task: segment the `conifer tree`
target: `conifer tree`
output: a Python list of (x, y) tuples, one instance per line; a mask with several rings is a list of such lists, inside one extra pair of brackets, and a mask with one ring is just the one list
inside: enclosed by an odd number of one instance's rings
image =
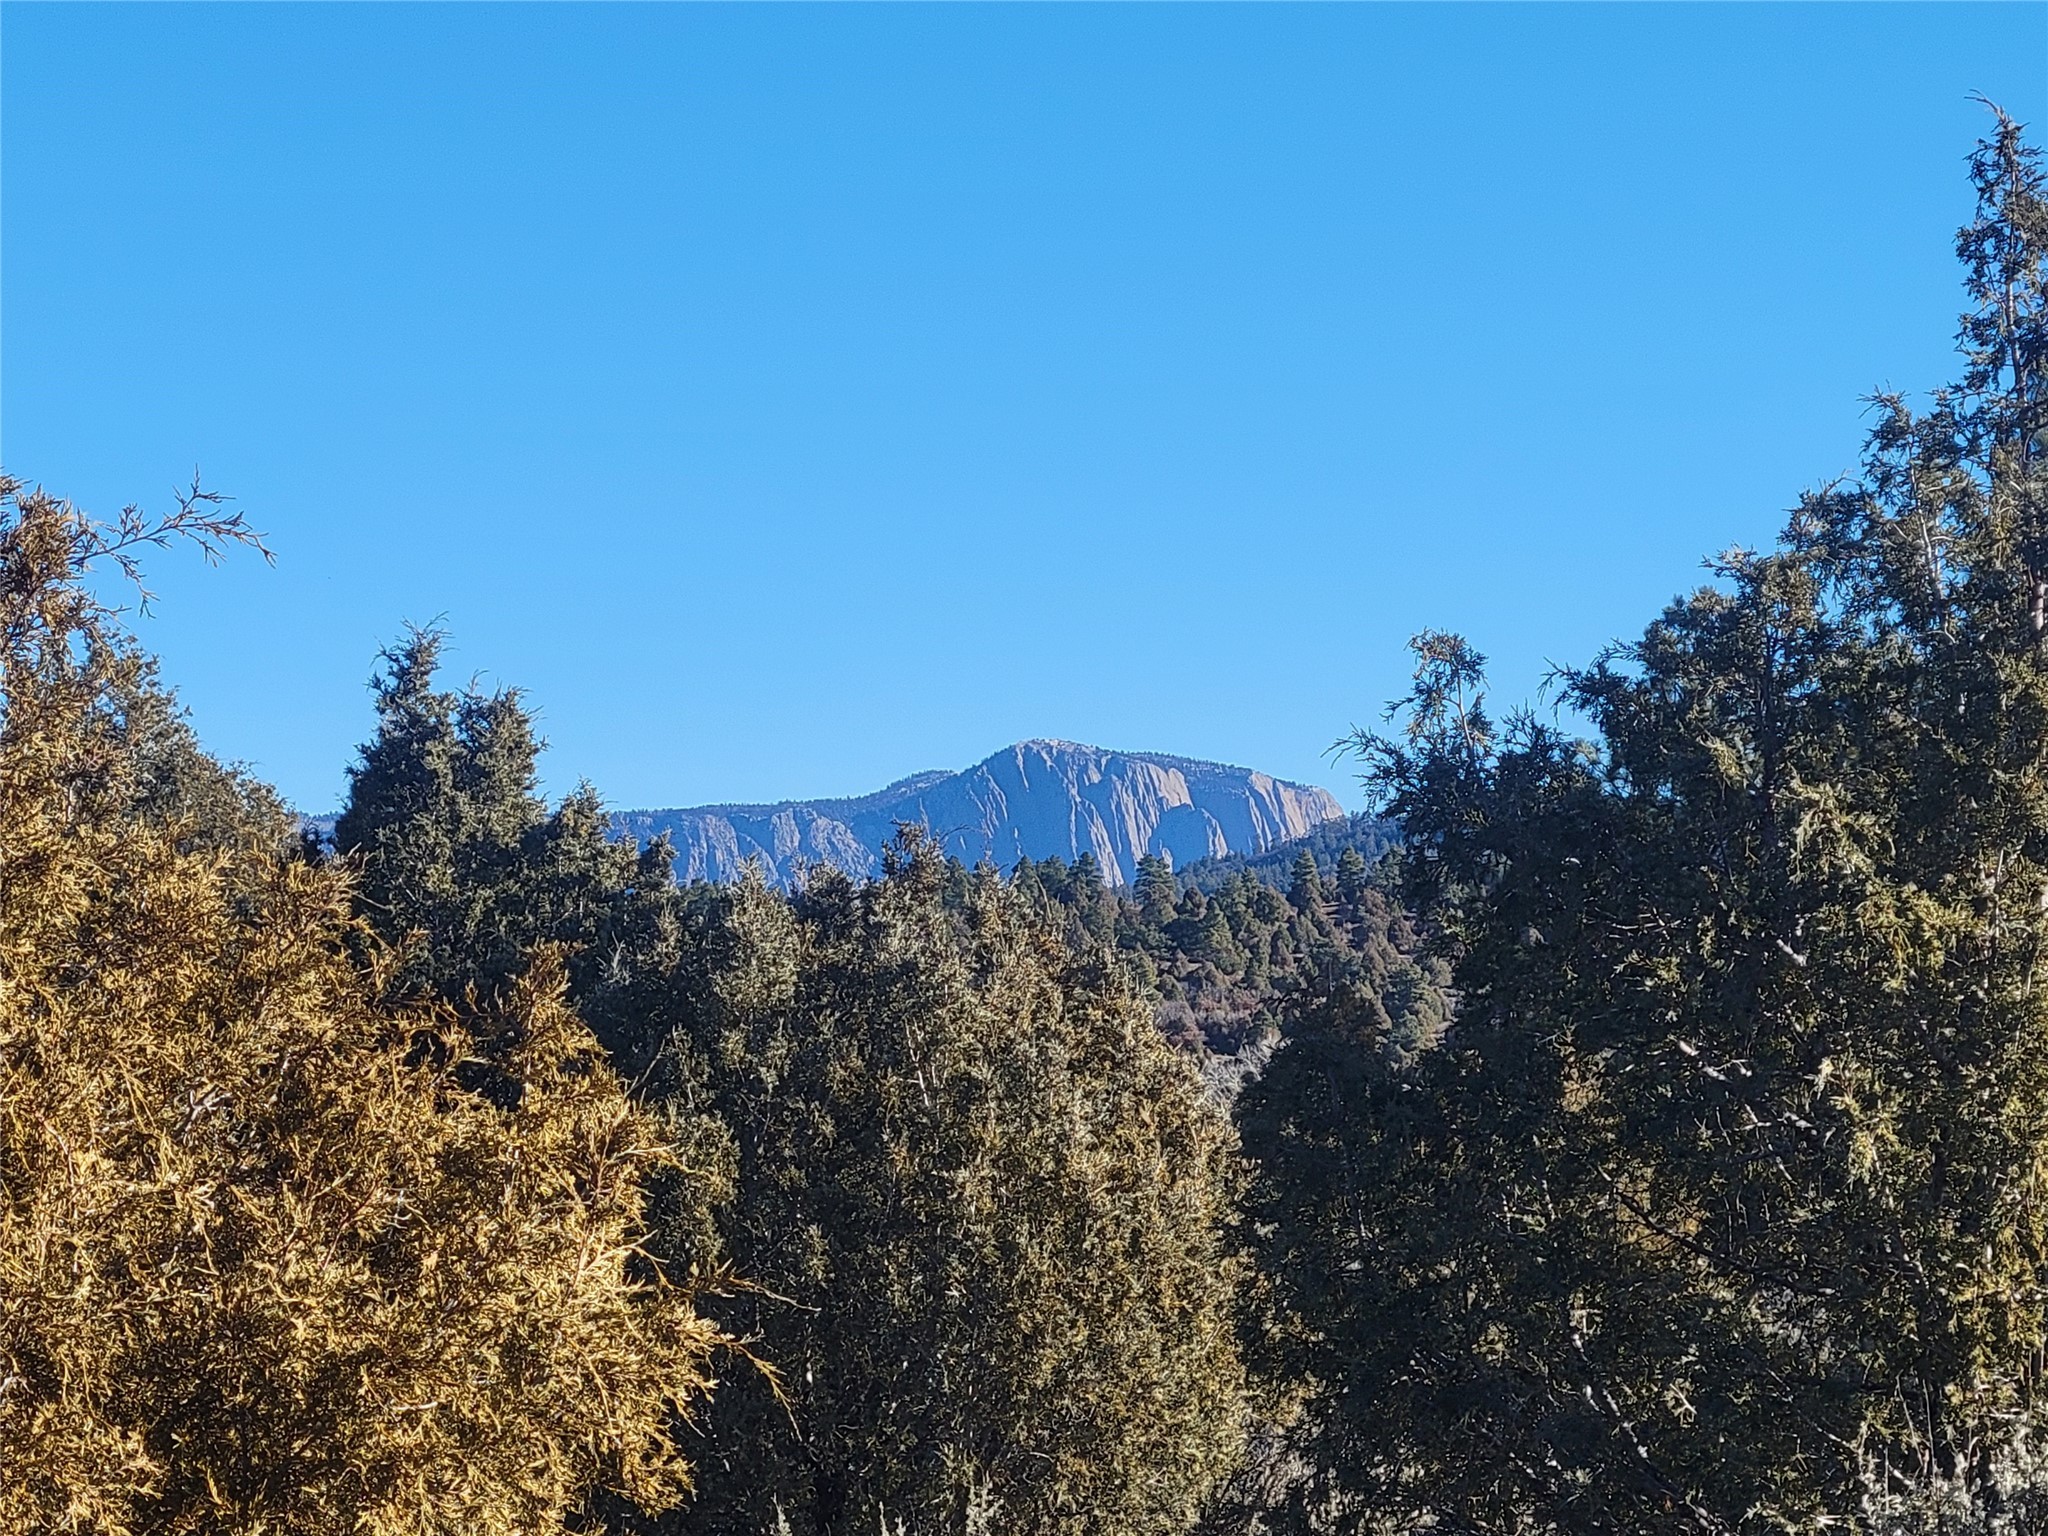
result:
[(469, 1091), (462, 1076), (483, 1043), (442, 1010), (388, 1011), (344, 950), (349, 893), (337, 872), (292, 859), (260, 830), (270, 799), (192, 753), (142, 659), (85, 589), (83, 569), (186, 534), (216, 551), (249, 531), (198, 496), (160, 522), (131, 511), (105, 530), (54, 498), (0, 481), (0, 1531), (11, 1533), (522, 1533), (558, 1529), (590, 1486), (656, 1509), (675, 1503), (688, 1472), (669, 1435), (673, 1414), (702, 1400), (713, 1333), (677, 1291), (632, 1272), (645, 1175), (661, 1146), (560, 999), (560, 969), (543, 961), (502, 996), (491, 1073), (518, 1091), (503, 1105)]
[(1245, 970), (1250, 954), (1233, 933), (1228, 906), (1221, 899), (1209, 901), (1200, 923), (1197, 953), (1225, 976), (1238, 976)]
[(538, 946), (558, 944), (569, 954), (574, 1000), (609, 1044), (613, 1033), (630, 1030), (625, 999), (635, 967), (670, 939), (671, 850), (664, 839), (640, 849), (612, 837), (600, 801), (587, 784), (550, 811), (538, 793), (538, 736), (519, 692), (444, 691), (434, 685), (445, 640), (438, 631), (416, 631), (384, 656), (384, 672), (374, 681), (379, 727), (351, 770), (349, 800), (335, 826), (334, 849), (357, 869), (358, 911), (384, 940), (407, 951), (395, 985), (458, 1002), (472, 992), (485, 999), (518, 973)]
[(1292, 868), (1288, 893), (1290, 901), (1297, 911), (1306, 914), (1321, 913), (1324, 897), (1323, 886), (1313, 853), (1305, 849), (1297, 856)]
[(1134, 891), (1145, 921), (1156, 928), (1162, 928), (1173, 920), (1179, 891), (1170, 862), (1157, 854), (1148, 854), (1138, 861)]
[(725, 1238), (737, 1272), (760, 1289), (725, 1301), (724, 1323), (776, 1369), (783, 1399), (761, 1375), (728, 1379), (696, 1452), (702, 1493), (677, 1528), (723, 1536), (784, 1529), (816, 1536), (860, 1536), (881, 1529), (940, 1535), (1181, 1532), (1238, 1451), (1240, 1375), (1229, 1318), (1237, 1268), (1223, 1241), (1236, 1166), (1231, 1132), (1101, 949), (1076, 949), (990, 874), (971, 877), (963, 903), (950, 902), (944, 860), (915, 841), (892, 855), (885, 879), (866, 886), (821, 876), (794, 905), (754, 884), (730, 890), (702, 929), (702, 969), (676, 981), (688, 1000), (656, 1086), (709, 1093), (735, 1138), (737, 1177)]
[[(435, 683), (446, 638), (437, 631), (416, 631), (383, 656), (384, 670), (374, 682), (379, 727), (351, 772), (351, 797), (335, 828), (334, 847), (355, 874), (356, 909), (362, 921), (401, 956), (387, 983), (395, 997), (432, 996), (463, 1009), (486, 1004), (541, 953), (556, 948), (565, 956), (570, 1001), (628, 1081), (643, 1082), (658, 1044), (672, 1037), (674, 1000), (664, 981), (678, 963), (690, 899), (674, 887), (672, 850), (664, 837), (639, 849), (612, 837), (600, 799), (586, 784), (550, 811), (538, 792), (539, 737), (519, 692), (442, 691)], [(702, 1098), (676, 1090), (647, 1105), (668, 1142), (664, 1165), (651, 1173), (650, 1196), (659, 1212), (660, 1256), (675, 1279), (706, 1284), (721, 1270), (717, 1212), (730, 1193), (731, 1141)]]
[(1455, 636), (1421, 636), (1406, 740), (1364, 742), (1406, 835), (1408, 887), (1455, 959), (1460, 1012), (1442, 1047), (1401, 1063), (1375, 1010), (1337, 995), (1312, 1009), (1247, 1108), (1246, 1141), (1263, 1168), (1251, 1213), (1284, 1306), (1268, 1347), (1309, 1387), (1291, 1514), (1306, 1529), (1425, 1528), (1480, 1532), (1886, 1529), (1901, 1509), (1955, 1501), (1985, 1528), (2011, 1514), (2009, 1469), (2037, 1436), (2048, 1255), (2048, 1011), (2036, 975), (2048, 930), (2048, 490), (2043, 474), (2048, 204), (2036, 155), (2005, 118), (1972, 161), (1979, 215), (1959, 240), (1973, 306), (1963, 325), (1964, 379), (1921, 412), (1883, 396), (1862, 479), (1805, 498), (1774, 553), (1724, 556), (1716, 584), (1674, 604), (1640, 641), (1564, 678), (1565, 698), (1598, 732), (1580, 743), (1522, 713), (1497, 728), (1483, 707), (1481, 660)]
[(1347, 847), (1342, 850), (1336, 865), (1336, 880), (1339, 899), (1348, 905), (1356, 906), (1368, 887), (1369, 868), (1360, 852), (1354, 847)]

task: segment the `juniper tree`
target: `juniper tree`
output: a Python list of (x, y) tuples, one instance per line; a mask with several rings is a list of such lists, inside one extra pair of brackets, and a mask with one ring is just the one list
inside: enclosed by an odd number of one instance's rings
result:
[(538, 792), (538, 736), (519, 692), (445, 691), (434, 686), (445, 638), (438, 632), (416, 630), (383, 657), (384, 669), (374, 682), (379, 727), (350, 772), (350, 797), (335, 826), (334, 849), (355, 866), (359, 911), (382, 938), (408, 952), (395, 984), (456, 1002), (473, 991), (484, 998), (518, 972), (538, 945), (559, 944), (570, 954), (574, 999), (609, 1040), (635, 965), (670, 939), (671, 852), (665, 838), (640, 849), (612, 837), (599, 799), (586, 784), (550, 811)]
[(677, 1528), (738, 1536), (772, 1529), (845, 1536), (886, 1528), (925, 1533), (1144, 1533), (1181, 1531), (1237, 1453), (1240, 1377), (1229, 1317), (1237, 1267), (1223, 1240), (1236, 1163), (1230, 1130), (1100, 947), (1077, 948), (988, 872), (971, 879), (963, 903), (948, 900), (945, 863), (929, 845), (911, 843), (872, 885), (821, 875), (794, 904), (753, 884), (727, 891), (702, 930), (701, 969), (680, 977), (676, 1070), (690, 1096), (708, 1091), (734, 1138), (737, 1178), (724, 1236), (736, 1271), (758, 1289), (725, 1301), (724, 1323), (775, 1369), (781, 1392), (758, 1374), (726, 1380), (697, 1452), (701, 1494)]
[(1563, 696), (1596, 733), (1580, 742), (1526, 714), (1488, 719), (1479, 659), (1455, 636), (1422, 636), (1405, 740), (1364, 742), (1406, 835), (1408, 888), (1455, 958), (1460, 1014), (1441, 1048), (1395, 1065), (1375, 1010), (1338, 995), (1319, 1004), (1248, 1106), (1246, 1141), (1263, 1166), (1252, 1211), (1284, 1306), (1269, 1348), (1310, 1387), (1299, 1447), (1314, 1473), (1290, 1495), (1296, 1524), (1338, 1530), (1714, 1532), (1856, 1528), (1936, 1489), (1996, 1515), (2004, 1466), (2036, 1435), (2048, 1234), (2048, 1013), (2036, 976), (2048, 929), (2048, 520), (2042, 432), (2048, 211), (2037, 157), (2004, 118), (1972, 161), (1979, 213), (1959, 241), (1973, 307), (1963, 324), (1964, 380), (1919, 413), (1885, 395), (1861, 478), (1804, 498), (1774, 552), (1724, 556), (1714, 584), (1674, 604), (1638, 641), (1563, 677)]
[[(1228, 1463), (1239, 1429), (1223, 1231), (1233, 1165), (1228, 1128), (1089, 934), (1114, 927), (1119, 909), (1090, 858), (1044, 867), (1059, 895), (1051, 928), (989, 875), (971, 877), (927, 848), (867, 892), (823, 876), (796, 906), (763, 890), (678, 892), (604, 837), (594, 798), (577, 798), (550, 815), (534, 793), (534, 736), (515, 695), (448, 694), (435, 689), (436, 638), (421, 635), (386, 659), (378, 735), (365, 749), (335, 841), (364, 867), (364, 915), (416, 955), (410, 983), (455, 1001), (484, 996), (534, 943), (580, 945), (571, 989), (672, 1140), (672, 1167), (651, 1185), (659, 1229), (649, 1249), (672, 1275), (734, 1276), (740, 1290), (716, 1303), (762, 1365), (731, 1370), (695, 1449), (702, 1494), (663, 1529), (758, 1532), (782, 1517), (814, 1532), (867, 1532), (884, 1511), (916, 1530), (948, 1531), (1002, 1509), (1003, 1529), (1118, 1533), (1179, 1530)], [(624, 1530), (644, 1523), (618, 1500), (589, 1509)]]
[(631, 1273), (645, 1174), (661, 1147), (560, 998), (560, 969), (544, 962), (507, 987), (492, 1072), (519, 1090), (506, 1107), (466, 1090), (461, 1069), (482, 1043), (442, 1009), (389, 1011), (346, 953), (348, 890), (339, 873), (287, 857), (240, 812), (178, 788), (209, 787), (245, 809), (275, 803), (191, 752), (159, 712), (147, 665), (83, 585), (84, 566), (186, 533), (216, 546), (248, 536), (241, 522), (196, 500), (160, 523), (133, 513), (103, 530), (60, 501), (0, 480), (0, 1466), (0, 1532), (510, 1533), (557, 1529), (589, 1485), (658, 1509), (676, 1501), (687, 1476), (669, 1433), (673, 1414), (701, 1400), (713, 1333), (677, 1291)]
[[(379, 727), (350, 773), (350, 799), (335, 828), (334, 847), (355, 873), (356, 908), (363, 921), (402, 956), (388, 983), (398, 996), (427, 995), (463, 1009), (490, 999), (542, 951), (558, 947), (567, 959), (569, 998), (627, 1081), (643, 1081), (656, 1044), (670, 1038), (668, 978), (678, 961), (693, 897), (674, 888), (671, 849), (665, 837), (639, 848), (613, 837), (599, 797), (585, 784), (550, 810), (538, 792), (539, 736), (518, 691), (443, 690), (435, 685), (445, 639), (438, 631), (416, 630), (383, 656), (384, 668), (374, 682)], [(674, 1279), (706, 1282), (720, 1269), (721, 1248), (714, 1211), (729, 1196), (730, 1140), (707, 1105), (678, 1090), (649, 1105), (669, 1145), (665, 1165), (651, 1173), (651, 1198), (659, 1211), (660, 1255)]]

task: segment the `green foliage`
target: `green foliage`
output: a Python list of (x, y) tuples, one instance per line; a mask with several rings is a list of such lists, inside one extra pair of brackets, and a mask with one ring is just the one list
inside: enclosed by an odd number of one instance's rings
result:
[(1363, 866), (1373, 867), (1398, 846), (1398, 827), (1376, 814), (1363, 813), (1325, 822), (1303, 836), (1257, 854), (1237, 853), (1199, 860), (1177, 873), (1180, 885), (1209, 893), (1232, 877), (1247, 873), (1279, 889), (1287, 886), (1295, 859), (1304, 849), (1314, 855), (1319, 873), (1331, 878), (1347, 851), (1354, 855)]
[(1170, 862), (1157, 855), (1147, 855), (1138, 862), (1134, 891), (1144, 922), (1161, 929), (1175, 918), (1180, 886), (1173, 876)]
[(1297, 856), (1291, 870), (1288, 897), (1297, 911), (1309, 916), (1321, 914), (1324, 901), (1323, 887), (1314, 854), (1304, 848)]
[[(1395, 1010), (1398, 1050), (1413, 1050), (1440, 1031), (1448, 1014), (1443, 963), (1423, 955), (1420, 937), (1353, 843), (1339, 843), (1330, 864), (1339, 888), (1333, 901), (1315, 858), (1330, 845), (1302, 839), (1260, 862), (1243, 866), (1204, 887), (1182, 884), (1163, 859), (1141, 861), (1138, 882), (1129, 894), (1090, 881), (1058, 860), (1021, 861), (1009, 877), (1013, 891), (1065, 921), (1076, 938), (1107, 932), (1149, 990), (1161, 1031), (1201, 1065), (1213, 1090), (1227, 1099), (1248, 1073), (1256, 1071), (1280, 1036), (1291, 999), (1344, 984), (1357, 986)], [(1284, 877), (1290, 894), (1275, 888)]]
[(680, 1526), (688, 1531), (864, 1533), (897, 1521), (909, 1532), (1134, 1533), (1186, 1530), (1204, 1494), (1235, 1462), (1242, 1425), (1231, 1305), (1238, 1267), (1223, 1243), (1234, 1182), (1234, 1137), (1103, 949), (1071, 945), (990, 875), (971, 878), (956, 898), (952, 870), (929, 846), (909, 844), (872, 885), (821, 877), (793, 904), (753, 883), (722, 892), (700, 924), (697, 958), (674, 978), (685, 1005), (656, 1077), (658, 1091), (715, 1103), (737, 1146), (737, 1185), (724, 1240), (747, 1289), (724, 1301), (721, 1315), (778, 1373), (730, 1377), (703, 1426), (699, 1498)]
[[(641, 1081), (653, 1063), (651, 1042), (666, 1038), (676, 1003), (663, 982), (677, 964), (691, 913), (706, 895), (675, 890), (666, 839), (640, 847), (612, 839), (599, 798), (585, 785), (550, 811), (537, 793), (539, 737), (518, 693), (448, 692), (434, 686), (445, 637), (417, 629), (384, 656), (385, 670), (374, 682), (379, 728), (351, 772), (351, 794), (333, 832), (336, 854), (353, 870), (356, 914), (398, 957), (385, 982), (393, 996), (431, 996), (465, 1009), (488, 1004), (545, 948), (567, 956), (569, 997), (628, 1080)], [(722, 1251), (714, 1212), (730, 1195), (732, 1156), (729, 1138), (709, 1106), (672, 1093), (648, 1106), (663, 1126), (672, 1155), (650, 1175), (658, 1249), (672, 1276), (708, 1282), (719, 1270)]]
[[(1175, 871), (1152, 856), (1117, 890), (1091, 856), (969, 872), (908, 833), (876, 882), (676, 889), (667, 845), (617, 843), (587, 787), (551, 809), (538, 795), (534, 723), (516, 693), (437, 688), (441, 636), (417, 631), (387, 656), (331, 861), (298, 847), (274, 794), (205, 755), (151, 667), (86, 590), (83, 567), (186, 535), (213, 551), (253, 536), (196, 490), (170, 519), (96, 527), (59, 501), (0, 484), (0, 1533), (630, 1531), (719, 1536), (1167, 1536), (1180, 1532), (2016, 1536), (2042, 1528), (2048, 1271), (2048, 181), (2004, 117), (1973, 159), (1962, 380), (1921, 410), (1884, 394), (1860, 478), (1805, 497), (1772, 552), (1731, 551), (1639, 639), (1557, 679), (1590, 740), (1487, 705), (1484, 659), (1457, 634), (1424, 632), (1398, 737), (1352, 736), (1391, 818), (1355, 817), (1278, 848)], [(707, 1405), (720, 1323), (740, 1346)]]
[(384, 654), (385, 672), (374, 681), (379, 729), (350, 772), (350, 796), (334, 830), (334, 850), (357, 868), (358, 909), (382, 938), (407, 950), (396, 986), (457, 1001), (473, 990), (485, 998), (506, 984), (541, 943), (560, 944), (574, 956), (578, 1002), (589, 1008), (633, 953), (656, 944), (670, 874), (666, 843), (656, 842), (642, 852), (610, 838), (600, 803), (587, 786), (550, 811), (536, 793), (538, 739), (518, 693), (443, 692), (433, 686), (444, 638), (434, 631), (413, 631), (404, 644)]
[(272, 789), (242, 769), (221, 765), (201, 748), (180, 705), (158, 682), (154, 658), (137, 657), (133, 676), (124, 678), (108, 701), (110, 718), (118, 723), (122, 752), (130, 767), (133, 801), (127, 814), (172, 832), (182, 849), (247, 849), (279, 856), (296, 852), (299, 842), (295, 818)]
[(1370, 869), (1357, 847), (1346, 847), (1341, 852), (1335, 866), (1335, 880), (1339, 899), (1347, 903), (1356, 903), (1370, 883)]
[(2004, 119), (1973, 162), (1980, 212), (1960, 241), (1975, 307), (1964, 323), (1965, 379), (1922, 413), (1882, 396), (1862, 479), (1805, 498), (1774, 553), (1733, 552), (1636, 642), (1562, 678), (1563, 698), (1598, 734), (1580, 742), (1521, 713), (1496, 726), (1484, 707), (1483, 661), (1455, 635), (1422, 635), (1404, 740), (1360, 740), (1407, 836), (1407, 886), (1455, 963), (1458, 1019), (1440, 1048), (1402, 1060), (1372, 999), (1333, 992), (1306, 1010), (1244, 1105), (1244, 1136), (1261, 1169), (1249, 1214), (1280, 1304), (1262, 1352), (1303, 1391), (1286, 1515), (1298, 1529), (1498, 1532), (1876, 1530), (1997, 1528), (2016, 1497), (2007, 1472), (2037, 1434), (2048, 1230), (2048, 1014), (2036, 975), (2048, 936), (2048, 475), (2044, 475), (2048, 212), (2038, 161)]
[[(1228, 1127), (1102, 949), (1127, 914), (1089, 857), (1033, 871), (1062, 920), (1048, 928), (1023, 898), (920, 847), (870, 889), (822, 879), (795, 904), (758, 887), (674, 889), (664, 846), (640, 855), (607, 840), (594, 797), (575, 796), (550, 815), (533, 792), (535, 737), (515, 695), (444, 694), (433, 687), (438, 637), (416, 634), (379, 680), (380, 732), (364, 750), (335, 842), (363, 871), (362, 913), (408, 955), (396, 985), (455, 1000), (491, 997), (536, 944), (570, 946), (573, 996), (672, 1139), (671, 1166), (653, 1178), (654, 1255), (669, 1273), (726, 1288), (715, 1305), (765, 1369), (735, 1368), (696, 1427), (700, 1496), (664, 1530), (864, 1532), (885, 1516), (912, 1531), (964, 1531), (971, 1512), (1018, 1531), (1132, 1533), (1186, 1529), (1204, 1492), (1228, 1472), (1242, 1429), (1227, 1232), (1235, 1161)], [(589, 1512), (624, 1530), (645, 1522), (628, 1504), (599, 1500)]]

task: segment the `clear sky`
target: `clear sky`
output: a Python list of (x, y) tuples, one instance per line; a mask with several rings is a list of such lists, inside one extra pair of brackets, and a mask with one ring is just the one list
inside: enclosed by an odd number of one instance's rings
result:
[(1408, 633), (1457, 627), (1492, 657), (1505, 695), (1643, 625), (1716, 548), (1768, 540), (1799, 490), (1853, 467), (1871, 387), (1925, 388), (1947, 377), (1960, 294), (1952, 251), (1981, 91), (2048, 130), (2048, 6), (1186, 7), (8, 6), (2, 11), (0, 449), (8, 467), (96, 509), (163, 504), (196, 464), (272, 537), (279, 563), (158, 560), (159, 612), (139, 626), (217, 753), (251, 762), (305, 809), (331, 807), (370, 718), (366, 676), (404, 621), (446, 618), (458, 671), (525, 687), (541, 713), (554, 791), (586, 777), (622, 806), (850, 793), (1037, 735), (1224, 759), (1356, 793), (1323, 748), (1402, 687)]

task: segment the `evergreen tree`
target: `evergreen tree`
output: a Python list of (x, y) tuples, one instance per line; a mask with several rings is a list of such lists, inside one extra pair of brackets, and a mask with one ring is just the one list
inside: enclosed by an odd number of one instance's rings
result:
[(1134, 890), (1144, 921), (1156, 928), (1162, 928), (1173, 919), (1179, 894), (1178, 884), (1173, 875), (1169, 861), (1156, 854), (1148, 854), (1138, 861)]
[[(1133, 892), (1070, 887), (1071, 871), (1020, 861), (1010, 887), (1041, 910), (1065, 913), (1070, 936), (1086, 942), (1092, 930), (1072, 909), (1100, 901), (1112, 918), (1104, 927), (1129, 965), (1134, 981), (1152, 996), (1161, 1032), (1196, 1060), (1213, 1092), (1227, 1102), (1247, 1073), (1257, 1070), (1278, 1034), (1288, 998), (1305, 985), (1330, 985), (1345, 977), (1386, 996), (1398, 1036), (1411, 1050), (1438, 1034), (1448, 1013), (1443, 965), (1419, 955), (1419, 940), (1399, 908), (1378, 892), (1371, 874), (1356, 878), (1357, 895), (1337, 920), (1324, 898), (1311, 912), (1300, 912), (1270, 881), (1287, 874), (1295, 860), (1268, 857), (1225, 872), (1212, 887), (1214, 900), (1199, 887), (1182, 888), (1163, 860), (1142, 863)], [(1345, 844), (1354, 864), (1366, 868), (1355, 847)]]
[(136, 655), (132, 667), (111, 690), (106, 704), (132, 784), (133, 802), (126, 813), (172, 833), (182, 849), (258, 850), (276, 855), (295, 854), (300, 846), (296, 819), (272, 789), (242, 769), (222, 765), (202, 750), (181, 705), (159, 682), (154, 658)]
[(630, 1028), (628, 995), (635, 967), (665, 942), (672, 857), (665, 839), (640, 850), (613, 838), (599, 799), (586, 785), (550, 812), (537, 792), (539, 739), (519, 693), (444, 692), (433, 685), (445, 639), (439, 632), (417, 630), (384, 657), (385, 670), (374, 682), (379, 728), (350, 773), (350, 798), (335, 827), (334, 848), (357, 868), (358, 911), (380, 936), (406, 952), (395, 985), (458, 1002), (472, 993), (486, 999), (519, 972), (539, 946), (556, 943), (570, 953), (574, 999), (608, 1043)]
[(1320, 874), (1313, 854), (1305, 849), (1297, 857), (1292, 868), (1288, 894), (1289, 900), (1296, 910), (1304, 914), (1321, 913), (1324, 895)]
[[(628, 1081), (641, 1082), (673, 1027), (673, 1000), (665, 989), (689, 930), (691, 897), (674, 889), (672, 850), (664, 837), (640, 848), (613, 838), (599, 797), (586, 784), (550, 812), (537, 792), (539, 738), (520, 694), (436, 689), (444, 636), (417, 629), (384, 657), (384, 671), (374, 682), (379, 725), (351, 772), (350, 801), (336, 824), (334, 846), (355, 872), (356, 912), (401, 958), (386, 982), (393, 996), (429, 995), (467, 1010), (484, 1007), (544, 951), (559, 950), (566, 959), (570, 1000)], [(668, 1157), (649, 1175), (662, 1259), (673, 1277), (706, 1284), (721, 1271), (717, 1213), (730, 1195), (731, 1139), (701, 1098), (674, 1091), (649, 1105), (667, 1140)]]
[(1238, 976), (1244, 971), (1250, 958), (1248, 950), (1238, 940), (1230, 920), (1230, 908), (1221, 900), (1209, 902), (1200, 923), (1197, 954), (1225, 977)]
[(725, 1301), (727, 1327), (774, 1367), (780, 1387), (744, 1373), (723, 1384), (697, 1454), (701, 1492), (681, 1529), (749, 1536), (771, 1530), (853, 1536), (874, 1532), (1158, 1533), (1187, 1530), (1205, 1493), (1232, 1465), (1239, 1442), (1239, 1372), (1229, 1317), (1238, 1270), (1222, 1239), (1235, 1176), (1231, 1133), (1101, 949), (1075, 950), (989, 874), (972, 878), (962, 903), (949, 902), (945, 863), (928, 844), (911, 843), (870, 886), (822, 876), (793, 905), (754, 884), (726, 891), (701, 930), (700, 968), (677, 975), (679, 1035), (656, 1080), (664, 1092), (709, 1093), (735, 1138), (738, 1176), (725, 1236), (736, 1270), (755, 1287)]
[(1639, 642), (1565, 677), (1565, 698), (1599, 733), (1582, 743), (1518, 714), (1497, 729), (1483, 708), (1481, 660), (1455, 636), (1422, 636), (1406, 741), (1365, 743), (1408, 840), (1408, 887), (1455, 958), (1459, 1015), (1441, 1047), (1403, 1061), (1377, 1006), (1338, 993), (1309, 1012), (1248, 1105), (1244, 1133), (1262, 1168), (1251, 1216), (1283, 1306), (1265, 1347), (1309, 1388), (1297, 1450), (1310, 1473), (1288, 1496), (1295, 1523), (1313, 1529), (1435, 1528), (1475, 1532), (1886, 1529), (1901, 1507), (1954, 1500), (1988, 1523), (2015, 1497), (2005, 1473), (2037, 1434), (2048, 1201), (2048, 1018), (2035, 973), (2048, 931), (2048, 518), (2042, 444), (2048, 206), (2036, 157), (2003, 118), (1973, 162), (1980, 212), (1959, 242), (1975, 307), (1964, 323), (1965, 379), (1920, 414), (1885, 396), (1862, 480), (1806, 498), (1775, 553), (1724, 557), (1717, 584), (1673, 605)]
[(1367, 888), (1369, 880), (1369, 867), (1356, 847), (1347, 847), (1340, 853), (1336, 866), (1336, 880), (1339, 899), (1349, 906), (1357, 906)]
[(677, 1291), (630, 1273), (647, 1165), (661, 1149), (559, 997), (560, 969), (543, 963), (507, 990), (491, 1072), (519, 1090), (507, 1107), (467, 1090), (461, 1069), (484, 1045), (442, 1012), (385, 1010), (343, 950), (348, 892), (338, 873), (289, 859), (265, 822), (275, 799), (197, 755), (147, 666), (86, 591), (85, 565), (188, 534), (217, 547), (248, 532), (198, 499), (156, 524), (131, 511), (108, 531), (52, 498), (0, 480), (0, 1465), (0, 1531), (19, 1532), (513, 1533), (560, 1529), (585, 1488), (602, 1485), (653, 1509), (673, 1504), (688, 1480), (668, 1432), (671, 1413), (701, 1400), (713, 1333)]
[(1029, 857), (1021, 857), (1011, 873), (1010, 879), (1013, 890), (1035, 910), (1045, 910), (1047, 904), (1053, 897), (1046, 884), (1041, 878), (1038, 868)]

